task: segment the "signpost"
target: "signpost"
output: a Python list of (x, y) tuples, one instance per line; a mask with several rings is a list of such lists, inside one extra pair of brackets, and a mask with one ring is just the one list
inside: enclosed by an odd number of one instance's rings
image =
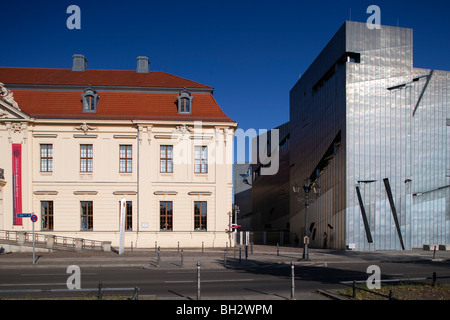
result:
[(34, 213), (32, 216), (31, 214), (32, 227), (33, 243), (33, 264), (35, 264), (35, 221), (36, 223), (38, 219), (36, 215)]
[(19, 213), (18, 215), (17, 213), (17, 218), (30, 218), (32, 222), (32, 228), (33, 246), (33, 264), (35, 264), (35, 223), (37, 222), (38, 218), (35, 214), (29, 213)]
[(18, 215), (17, 213), (17, 218), (31, 218), (32, 214), (30, 213), (19, 213)]

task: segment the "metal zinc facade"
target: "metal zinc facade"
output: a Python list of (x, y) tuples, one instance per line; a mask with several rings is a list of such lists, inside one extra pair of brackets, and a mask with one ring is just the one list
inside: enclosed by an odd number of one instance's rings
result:
[[(449, 183), (446, 170), (450, 164), (448, 149), (450, 138), (446, 124), (448, 116), (448, 73), (413, 68), (413, 31), (409, 29), (383, 26), (380, 30), (371, 30), (361, 23), (347, 23), (347, 50), (361, 53), (360, 64), (347, 64), (347, 233), (347, 244), (355, 244), (357, 250), (397, 250), (421, 247), (425, 244), (440, 244), (449, 243), (449, 222), (448, 215), (449, 191), (447, 187)], [(361, 202), (357, 200), (360, 192)]]
[[(450, 154), (448, 146), (450, 142), (450, 127), (449, 72), (413, 68), (413, 33), (411, 29), (383, 26), (380, 30), (367, 28), (366, 23), (346, 22), (308, 70), (291, 91), (291, 185), (296, 182), (301, 185), (306, 176), (315, 177), (315, 170), (320, 169), (319, 180), (322, 190), (320, 197), (308, 210), (309, 234), (313, 246), (321, 247), (322, 233), (327, 232), (329, 247), (343, 249), (350, 245), (357, 250), (399, 250), (420, 247), (424, 244), (450, 244)], [(291, 231), (303, 230), (304, 208), (291, 196)], [(327, 154), (327, 150), (335, 143), (335, 152)]]
[(450, 72), (414, 69), (414, 78), (425, 75), (431, 75), (429, 82), (423, 77), (410, 88), (412, 99), (412, 106), (416, 111), (412, 118), (412, 137), (411, 142), (412, 180), (411, 192), (412, 198), (411, 231), (411, 245), (418, 248), (423, 244), (450, 244), (450, 127), (447, 119), (450, 119)]
[[(320, 173), (319, 183), (321, 187), (320, 198), (309, 206), (308, 213), (308, 224), (307, 229), (312, 247), (322, 247), (322, 235), (326, 232), (328, 236), (328, 248), (345, 249), (345, 218), (346, 169), (345, 138), (346, 134), (345, 117), (346, 106), (345, 85), (346, 72), (345, 63), (337, 63), (346, 53), (345, 34), (346, 30), (344, 25), (292, 89), (290, 93), (290, 185), (297, 183), (302, 187), (306, 177), (314, 176), (317, 167), (324, 159), (326, 165)], [(305, 206), (296, 199), (291, 188), (290, 217), (290, 227), (291, 235), (297, 234), (301, 240), (305, 235), (304, 217), (305, 213)], [(330, 147), (336, 147), (336, 153), (326, 156)], [(336, 137), (340, 137), (340, 143), (335, 143)], [(303, 189), (298, 196), (304, 197)], [(326, 74), (333, 74), (330, 78)]]

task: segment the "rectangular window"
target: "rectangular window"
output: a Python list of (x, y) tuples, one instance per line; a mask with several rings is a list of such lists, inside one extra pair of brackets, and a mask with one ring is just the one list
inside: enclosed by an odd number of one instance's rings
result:
[[(125, 216), (125, 231), (132, 231), (132, 201), (126, 201)], [(120, 206), (121, 202), (119, 200), (119, 220), (120, 218), (120, 212), (121, 208)], [(119, 222), (119, 227), (120, 225), (120, 220)]]
[(172, 230), (173, 228), (173, 202), (171, 201), (161, 201), (160, 204), (160, 229), (163, 230)]
[(41, 216), (42, 224), (41, 222), (42, 230), (46, 230), (49, 231), (53, 230), (53, 201), (41, 201)]
[(160, 157), (160, 172), (163, 173), (173, 173), (173, 146), (161, 146)]
[(91, 201), (81, 201), (81, 230), (84, 231), (92, 231), (93, 229), (93, 202)]
[(207, 229), (207, 202), (205, 201), (195, 201), (194, 204), (194, 229), (197, 230), (202, 230), (206, 231)]
[(40, 164), (41, 162), (41, 169), (40, 167), (41, 172), (53, 172), (53, 145), (51, 144), (42, 144), (41, 146), (41, 150), (40, 154), (41, 158)]
[(190, 113), (190, 99), (186, 98), (182, 98), (181, 100), (180, 98), (180, 113)]
[(81, 151), (80, 156), (81, 162), (80, 171), (83, 172), (92, 172), (93, 170), (93, 146), (91, 145), (81, 145)]
[(120, 173), (131, 173), (132, 171), (132, 146), (130, 145), (120, 145), (120, 153), (119, 151), (120, 163), (119, 165), (120, 169)]
[(89, 111), (95, 111), (95, 97), (93, 96), (87, 95), (89, 96), (85, 96), (84, 110)]
[(208, 171), (208, 150), (206, 146), (195, 146), (195, 156), (194, 169), (195, 173), (207, 173)]

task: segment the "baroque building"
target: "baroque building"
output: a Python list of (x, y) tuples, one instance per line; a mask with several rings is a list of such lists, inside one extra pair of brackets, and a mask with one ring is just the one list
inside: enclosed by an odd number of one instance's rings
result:
[[(144, 247), (175, 247), (179, 244), (185, 247), (224, 247), (232, 244), (229, 229), (232, 208), (233, 168), (233, 139), (237, 124), (224, 113), (213, 97), (214, 88), (164, 72), (150, 71), (148, 57), (138, 57), (136, 71), (110, 70), (88, 70), (86, 57), (74, 54), (72, 69), (24, 68), (0, 67), (0, 132), (0, 230), (30, 231), (32, 226), (30, 219), (17, 217), (21, 213), (33, 213), (37, 215), (36, 231), (70, 237), (112, 242), (113, 247), (119, 244), (121, 210), (125, 216), (123, 222), (125, 246)], [(119, 204), (124, 198), (127, 207), (122, 211)]]

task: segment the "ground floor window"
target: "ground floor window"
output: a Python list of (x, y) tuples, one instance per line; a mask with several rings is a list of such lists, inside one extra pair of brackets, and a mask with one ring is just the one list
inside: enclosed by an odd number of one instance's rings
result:
[[(132, 201), (126, 201), (125, 216), (125, 231), (132, 231)], [(121, 203), (119, 200), (119, 226), (120, 224), (120, 214), (121, 206), (120, 208)]]
[(172, 230), (173, 228), (173, 202), (171, 201), (161, 201), (160, 204), (160, 229), (163, 230)]
[(53, 201), (41, 201), (41, 229), (49, 231), (53, 230)]
[(194, 204), (194, 229), (197, 230), (202, 230), (206, 231), (207, 229), (207, 202), (205, 201), (195, 201)]
[(84, 231), (89, 231), (93, 230), (93, 202), (91, 201), (81, 201), (81, 230)]

